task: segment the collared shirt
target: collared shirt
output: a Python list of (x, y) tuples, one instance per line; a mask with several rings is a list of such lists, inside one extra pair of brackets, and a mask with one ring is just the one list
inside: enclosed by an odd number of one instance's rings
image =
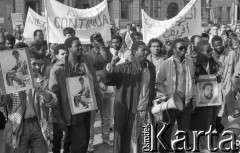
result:
[(173, 57), (176, 70), (176, 91), (182, 93), (185, 97), (186, 91), (186, 74), (185, 59), (181, 62), (175, 57)]

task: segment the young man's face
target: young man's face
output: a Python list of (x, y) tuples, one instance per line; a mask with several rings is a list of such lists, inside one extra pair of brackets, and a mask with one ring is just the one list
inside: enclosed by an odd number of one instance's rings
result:
[(223, 31), (227, 29), (227, 26), (226, 25), (222, 25), (221, 27), (221, 31)]
[(213, 86), (209, 85), (205, 87), (204, 91), (204, 95), (206, 99), (211, 100), (213, 96)]
[(206, 45), (202, 46), (202, 52), (200, 54), (204, 57), (208, 59), (210, 59), (212, 56), (213, 51), (209, 43), (208, 45)]
[(150, 50), (152, 54), (156, 55), (160, 55), (161, 51), (161, 46), (159, 42), (155, 42), (151, 43), (151, 45)]
[(232, 44), (232, 48), (234, 49), (238, 49), (239, 47), (239, 42), (235, 41), (233, 41)]
[(74, 56), (73, 57), (77, 56), (81, 56), (83, 51), (82, 46), (82, 45), (79, 40), (76, 40), (72, 41), (71, 49), (70, 47), (69, 49), (70, 53)]
[(213, 43), (213, 47), (215, 51), (219, 54), (222, 54), (224, 50), (223, 42), (219, 40), (220, 41), (214, 41)]
[(14, 43), (8, 40), (5, 41), (5, 46), (9, 49), (13, 49), (14, 45)]
[(65, 39), (66, 37), (66, 39), (74, 36), (74, 34), (66, 34)]
[(203, 40), (199, 37), (195, 37), (194, 42), (194, 46), (197, 46), (198, 43), (202, 41)]
[(187, 47), (186, 43), (182, 42), (177, 42), (179, 43), (176, 43), (174, 50), (175, 51), (175, 55), (176, 55), (182, 59), (186, 58), (185, 57), (185, 55), (187, 51)]
[(136, 51), (133, 52), (135, 53), (133, 53), (135, 57), (141, 60), (145, 59), (147, 57), (148, 53), (146, 45), (140, 45)]
[(113, 39), (112, 42), (112, 46), (116, 51), (117, 49), (117, 51), (121, 49), (122, 45), (122, 44), (119, 39)]
[(212, 27), (210, 32), (212, 36), (218, 35), (218, 28), (215, 26)]
[(37, 41), (43, 41), (44, 40), (44, 36), (42, 31), (38, 31), (36, 34), (35, 39)]
[(59, 51), (57, 55), (56, 56), (57, 59), (59, 60), (67, 56), (67, 51), (64, 49), (59, 49)]
[(136, 27), (137, 32), (141, 32), (141, 28), (140, 27)]
[(43, 63), (42, 59), (39, 59), (31, 58), (31, 66), (33, 71), (33, 75), (36, 76), (37, 76), (41, 69), (41, 67), (43, 64)]

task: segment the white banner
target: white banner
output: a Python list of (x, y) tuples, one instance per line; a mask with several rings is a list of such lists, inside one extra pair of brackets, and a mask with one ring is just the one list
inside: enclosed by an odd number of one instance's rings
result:
[(55, 0), (45, 0), (46, 11), (48, 30), (49, 42), (54, 43), (62, 43), (66, 40), (65, 39), (63, 35), (63, 29), (66, 27), (73, 27), (76, 31), (76, 35), (80, 40), (82, 44), (90, 44), (90, 37), (93, 33), (98, 32), (102, 34), (104, 41), (110, 41), (111, 39), (110, 24), (110, 19), (108, 9), (107, 0), (104, 0), (103, 2), (96, 6), (88, 9), (78, 9), (67, 6)]
[(27, 16), (25, 24), (25, 26), (23, 34), (24, 38), (33, 38), (33, 34), (35, 30), (40, 29), (42, 29), (45, 34), (46, 26), (45, 18), (36, 13), (36, 12), (29, 7)]
[(153, 19), (146, 14), (144, 10), (142, 10), (142, 23), (143, 29), (142, 27), (143, 33), (143, 39), (145, 43), (149, 43), (147, 42), (152, 38), (158, 38), (161, 40), (171, 40), (176, 38), (185, 37), (193, 35), (200, 35), (201, 33), (201, 0), (191, 0), (179, 13), (179, 14), (174, 17), (173, 18), (168, 20), (160, 21)]

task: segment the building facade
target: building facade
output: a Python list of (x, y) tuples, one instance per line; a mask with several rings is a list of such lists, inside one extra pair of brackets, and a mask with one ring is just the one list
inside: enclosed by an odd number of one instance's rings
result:
[[(141, 9), (144, 9), (149, 16), (158, 20), (163, 20), (171, 18), (178, 14), (178, 12), (191, 0), (108, 0), (108, 5), (111, 22), (115, 24), (118, 28), (125, 28), (127, 23), (135, 22), (141, 25)], [(233, 1), (238, 1), (236, 0), (201, 0), (202, 6), (202, 20), (204, 24), (210, 20), (212, 20), (217, 23), (231, 23), (235, 18), (235, 21), (240, 20), (240, 10), (237, 5), (233, 5)], [(30, 7), (38, 13), (41, 14), (44, 10), (44, 0), (0, 0), (0, 18), (4, 18), (4, 23), (0, 22), (0, 26), (12, 31), (11, 12), (22, 13), (24, 21), (26, 18), (28, 7)], [(83, 9), (89, 8), (98, 5), (102, 0), (57, 0), (64, 4), (68, 5), (72, 7)]]

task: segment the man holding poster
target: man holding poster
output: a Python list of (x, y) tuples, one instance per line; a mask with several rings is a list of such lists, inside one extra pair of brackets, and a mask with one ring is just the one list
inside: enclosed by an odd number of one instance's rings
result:
[[(56, 93), (58, 100), (57, 106), (53, 110), (53, 116), (56, 117), (58, 125), (61, 130), (66, 131), (66, 135), (70, 135), (71, 143), (71, 153), (86, 153), (87, 151), (89, 139), (90, 132), (90, 128), (91, 112), (85, 112), (78, 114), (72, 115), (70, 107), (69, 98), (67, 94), (67, 89), (66, 78), (84, 76), (89, 79), (92, 83), (94, 87), (94, 91), (98, 105), (98, 109), (102, 109), (102, 100), (100, 91), (98, 83), (94, 66), (95, 65), (101, 64), (97, 59), (90, 55), (83, 54), (82, 45), (79, 38), (73, 36), (65, 40), (65, 45), (67, 49), (69, 55), (65, 58), (63, 58), (56, 63), (53, 67), (50, 72), (49, 89), (55, 93)], [(106, 59), (108, 53), (103, 50), (103, 55)]]

